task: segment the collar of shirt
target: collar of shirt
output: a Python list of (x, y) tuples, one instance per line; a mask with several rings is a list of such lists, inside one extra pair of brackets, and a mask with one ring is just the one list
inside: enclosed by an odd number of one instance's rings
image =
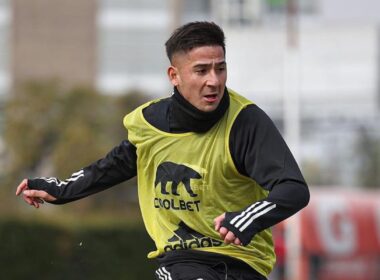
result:
[(198, 109), (188, 102), (179, 92), (175, 86), (173, 92), (171, 105), (169, 109), (169, 124), (171, 132), (191, 132), (203, 133), (207, 131), (221, 119), (227, 110), (229, 106), (229, 95), (227, 89), (225, 89), (224, 94), (222, 98), (218, 107), (214, 111), (210, 112), (204, 112)]

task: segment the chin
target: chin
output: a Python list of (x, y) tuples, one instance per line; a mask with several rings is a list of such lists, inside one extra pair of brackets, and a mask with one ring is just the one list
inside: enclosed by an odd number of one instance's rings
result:
[(206, 112), (211, 112), (215, 110), (216, 110), (217, 106), (218, 108), (218, 103), (217, 105), (209, 105), (203, 106), (203, 108), (199, 110)]

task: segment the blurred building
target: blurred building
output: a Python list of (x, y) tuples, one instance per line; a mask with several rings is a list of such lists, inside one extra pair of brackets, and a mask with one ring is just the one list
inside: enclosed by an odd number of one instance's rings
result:
[(213, 20), (222, 25), (227, 37), (227, 59), (229, 71), (228, 86), (247, 96), (266, 111), (285, 135), (289, 144), (304, 168), (316, 174), (313, 182), (330, 184), (357, 185), (356, 171), (361, 162), (356, 150), (360, 135), (359, 131), (366, 131), (372, 136), (379, 138), (380, 76), (380, 2), (376, 0), (169, 0), (160, 1), (148, 0), (80, 0), (76, 1), (42, 0), (0, 0), (0, 96), (4, 96), (10, 89), (12, 83), (27, 79), (54, 76), (58, 77), (68, 84), (85, 83), (95, 86), (106, 94), (119, 94), (131, 89), (141, 89), (154, 96), (167, 96), (172, 91), (166, 76), (167, 60), (164, 48), (165, 41), (175, 26), (193, 20)]
[(9, 60), (10, 48), (9, 44), (10, 34), (10, 11), (9, 2), (6, 0), (0, 0), (0, 99), (7, 93), (9, 89), (10, 79), (10, 74), (9, 67), (10, 62)]
[[(0, 0), (0, 136), (3, 130), (4, 119), (2, 114), (4, 105), (3, 99), (9, 91), (10, 82), (10, 78), (9, 65), (10, 64), (9, 57), (9, 48), (10, 26), (10, 15), (9, 2), (6, 0)], [(0, 137), (0, 165), (0, 170), (4, 170), (4, 166), (5, 162), (1, 159), (4, 158), (4, 153), (5, 149), (2, 137)], [(2, 172), (0, 172), (0, 176), (2, 176)]]
[(96, 84), (98, 88), (107, 93), (119, 93), (123, 92), (127, 89), (136, 88), (144, 90), (155, 95), (162, 95), (164, 90), (168, 90), (168, 81), (166, 77), (166, 59), (163, 45), (168, 34), (171, 23), (171, 3), (167, 1), (141, 0), (122, 1), (116, 0), (99, 0), (98, 5), (97, 27), (98, 31), (98, 71)]
[(170, 95), (171, 87), (166, 74), (166, 70), (169, 62), (166, 56), (164, 44), (173, 29), (182, 23), (194, 20), (208, 20), (212, 18), (211, 1), (197, 0), (188, 1), (168, 0), (163, 1), (145, 0), (132, 0), (128, 1), (112, 0), (99, 0), (99, 5), (97, 26), (98, 30), (98, 62), (97, 87), (106, 93), (119, 93), (131, 88), (136, 88), (144, 90), (154, 96)]
[(11, 71), (13, 84), (17, 85), (32, 80), (43, 80), (49, 78), (59, 78), (64, 85), (69, 87), (78, 84), (95, 84), (96, 66), (97, 32), (95, 24), (97, 12), (96, 1), (90, 0), (63, 1), (57, 0), (36, 0), (30, 1), (12, 0), (11, 4), (12, 12), (12, 29), (11, 48), (12, 58)]

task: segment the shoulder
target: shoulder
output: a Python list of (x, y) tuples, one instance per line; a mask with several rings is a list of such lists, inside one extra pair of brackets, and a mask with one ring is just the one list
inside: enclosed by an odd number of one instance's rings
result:
[(276, 138), (279, 142), (282, 138), (280, 131), (276, 125), (268, 115), (258, 106), (254, 104), (250, 104), (241, 110), (237, 116), (232, 126), (230, 136), (230, 141), (234, 141), (238, 140), (243, 142), (260, 141), (272, 142), (276, 140)]
[(169, 109), (171, 105), (172, 101), (172, 97), (170, 97), (166, 98), (160, 99), (155, 102), (153, 102), (143, 109), (143, 115), (146, 121), (155, 127), (162, 130), (167, 131), (168, 129), (169, 121), (168, 123), (169, 117)]
[(124, 117), (123, 122), (126, 127), (131, 124), (139, 122), (137, 121), (142, 121), (142, 117), (150, 123), (153, 124), (156, 119), (166, 115), (165, 112), (167, 112), (172, 99), (169, 97), (167, 98), (156, 99), (143, 104), (138, 107)]
[(154, 100), (148, 103), (142, 108), (144, 117), (146, 117), (146, 118), (152, 115), (158, 116), (156, 115), (158, 114), (162, 114), (162, 112), (166, 112), (168, 109), (172, 101), (172, 98), (170, 97), (166, 97), (168, 98), (165, 98)]
[(258, 106), (255, 104), (249, 104), (240, 111), (235, 121), (235, 125), (244, 126), (248, 126), (264, 124), (271, 124), (273, 123), (269, 116)]

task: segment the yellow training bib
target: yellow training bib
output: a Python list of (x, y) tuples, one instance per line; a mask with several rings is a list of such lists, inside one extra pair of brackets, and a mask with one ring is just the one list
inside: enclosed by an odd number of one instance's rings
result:
[(264, 275), (268, 275), (272, 269), (275, 259), (271, 232), (269, 228), (257, 234), (248, 246), (227, 245), (223, 243), (218, 234), (214, 229), (214, 218), (225, 212), (240, 211), (249, 205), (267, 196), (267, 192), (252, 179), (240, 174), (235, 167), (229, 149), (229, 135), (233, 124), (239, 112), (251, 102), (229, 89), (230, 106), (222, 118), (208, 131), (204, 133), (168, 133), (155, 128), (146, 121), (143, 115), (143, 109), (157, 101), (150, 102), (139, 107), (124, 118), (124, 124), (128, 131), (128, 139), (136, 148), (137, 155), (138, 185), (139, 200), (143, 218), (147, 231), (156, 244), (157, 249), (149, 254), (148, 258), (154, 258), (165, 252), (175, 250), (195, 249), (227, 255), (242, 260)]

